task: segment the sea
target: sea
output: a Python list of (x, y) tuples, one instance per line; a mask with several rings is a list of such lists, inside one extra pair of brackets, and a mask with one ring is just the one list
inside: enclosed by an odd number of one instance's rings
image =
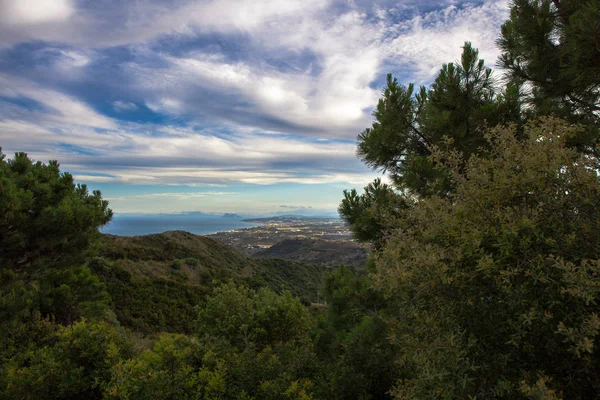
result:
[(114, 214), (113, 219), (106, 225), (99, 230), (103, 233), (124, 236), (133, 236), (157, 233), (173, 230), (181, 230), (196, 234), (208, 234), (225, 231), (261, 226), (263, 224), (256, 222), (247, 222), (235, 217), (225, 217), (221, 215), (214, 215), (198, 213), (183, 213), (181, 214)]

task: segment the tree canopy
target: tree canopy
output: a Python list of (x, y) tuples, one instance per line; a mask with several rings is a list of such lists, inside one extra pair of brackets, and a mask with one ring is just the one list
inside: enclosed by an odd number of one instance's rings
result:
[(503, 52), (500, 58), (500, 64), (509, 74), (512, 79), (520, 83), (523, 88), (524, 101), (532, 108), (526, 111), (541, 115), (554, 115), (590, 127), (571, 140), (582, 149), (593, 150), (592, 146), (598, 142), (597, 130), (600, 125), (600, 0), (516, 0), (512, 3), (510, 18), (502, 27), (498, 44)]
[(347, 190), (338, 210), (359, 240), (375, 243), (375, 261), (370, 279), (386, 300), (383, 307), (391, 343), (399, 349), (395, 360), (400, 367), (393, 395), (399, 398), (596, 398), (600, 387), (596, 374), (599, 327), (597, 302), (600, 267), (598, 233), (600, 193), (598, 146), (599, 132), (599, 3), (595, 1), (522, 1), (512, 1), (510, 19), (502, 26), (500, 67), (506, 71), (503, 80), (496, 80), (467, 42), (460, 62), (444, 65), (433, 83), (415, 94), (414, 85), (402, 86), (390, 75), (374, 114), (374, 124), (359, 135), (357, 155), (371, 168), (387, 173), (391, 184), (386, 186), (379, 179), (366, 187), (363, 194)]
[(598, 298), (600, 255), (600, 181), (597, 173), (600, 160), (580, 154), (565, 145), (580, 130), (563, 121), (551, 118), (527, 123), (524, 130), (527, 139), (518, 139), (515, 126), (492, 128), (485, 136), (493, 157), (473, 156), (463, 168), (460, 154), (453, 149), (435, 148), (432, 158), (453, 177), (457, 188), (449, 198), (433, 197), (421, 200), (399, 217), (398, 227), (380, 253), (374, 280), (398, 309), (392, 319), (402, 363), (411, 367), (410, 377), (396, 388), (403, 398), (465, 398), (469, 396), (517, 398), (543, 382), (548, 392), (568, 398), (591, 398), (600, 388), (595, 372), (598, 361), (594, 344), (600, 337)]

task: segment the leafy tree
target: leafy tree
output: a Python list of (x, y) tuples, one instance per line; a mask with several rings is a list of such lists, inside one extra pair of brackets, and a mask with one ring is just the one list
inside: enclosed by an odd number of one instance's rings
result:
[(388, 172), (396, 187), (421, 196), (447, 192), (450, 188), (446, 177), (434, 168), (428, 157), (432, 148), (446, 138), (452, 139), (454, 148), (462, 154), (465, 161), (471, 154), (478, 154), (486, 144), (479, 129), (519, 118), (518, 90), (511, 86), (504, 95), (498, 91), (492, 77), (492, 72), (478, 56), (478, 51), (466, 42), (459, 62), (444, 64), (430, 88), (422, 87), (415, 95), (413, 83), (406, 87), (399, 84), (397, 80), (388, 75), (387, 85), (373, 115), (375, 120), (372, 126), (359, 134), (357, 154), (369, 167)]
[(317, 388), (321, 398), (352, 399), (359, 398), (382, 399), (390, 398), (389, 393), (401, 373), (395, 362), (399, 350), (388, 339), (391, 332), (385, 318), (388, 304), (378, 291), (373, 289), (370, 277), (356, 274), (350, 270), (341, 266), (325, 277), (322, 291), (327, 305), (326, 314), (317, 327), (317, 348), (324, 365)]
[(224, 359), (224, 364), (227, 371), (227, 398), (236, 399), (244, 395), (259, 399), (289, 399), (306, 400), (319, 397), (315, 397), (315, 387), (314, 378), (318, 370), (318, 364), (309, 339), (302, 342), (282, 342), (259, 349), (251, 348), (240, 351), (216, 345), (215, 352)]
[(397, 195), (390, 186), (384, 183), (378, 178), (364, 188), (364, 193), (359, 195), (355, 189), (348, 191), (344, 191), (344, 197), (338, 209), (339, 214), (350, 227), (352, 231), (354, 238), (362, 242), (372, 242), (376, 248), (379, 248), (383, 243), (389, 227), (388, 222), (397, 214), (398, 210), (408, 207), (411, 202), (409, 198)]
[[(444, 64), (434, 82), (429, 88), (423, 87), (416, 94), (413, 83), (406, 87), (399, 84), (390, 74), (387, 78), (387, 85), (373, 115), (375, 120), (372, 126), (359, 134), (357, 154), (369, 167), (388, 173), (394, 185), (393, 189), (378, 180), (366, 187), (364, 194), (359, 195), (354, 191), (346, 191), (338, 212), (349, 223), (357, 239), (381, 244), (386, 220), (401, 208), (407, 207), (415, 196), (445, 195), (453, 191), (452, 180), (442, 171), (435, 168), (429, 157), (433, 148), (449, 138), (452, 142), (451, 146), (460, 153), (465, 161), (472, 155), (486, 153), (486, 142), (481, 132), (485, 127), (520, 120), (519, 87), (511, 84), (502, 92), (496, 86), (491, 71), (478, 56), (478, 51), (466, 42), (459, 62)], [(399, 190), (404, 196), (394, 196), (394, 189)]]
[(238, 349), (243, 349), (255, 346), (262, 347), (278, 343), (306, 339), (310, 327), (310, 318), (307, 310), (298, 299), (293, 297), (289, 292), (285, 292), (281, 295), (277, 295), (269, 289), (262, 289), (257, 292), (248, 288), (230, 283), (217, 288), (200, 311), (197, 323), (197, 331), (200, 336), (206, 335), (222, 338)]
[(598, 128), (600, 124), (600, 0), (514, 0), (511, 7), (510, 19), (503, 25), (498, 43), (503, 51), (499, 64), (507, 70), (513, 79), (523, 83), (526, 88), (526, 99), (535, 113), (544, 115), (552, 114), (587, 125), (588, 129), (582, 131), (572, 140), (580, 149), (593, 150), (590, 146), (598, 140)]
[(0, 393), (11, 399), (68, 399), (77, 398), (102, 399), (103, 388), (110, 380), (112, 366), (132, 355), (130, 343), (119, 333), (107, 323), (90, 323), (86, 321), (80, 321), (68, 327), (61, 327), (48, 344), (28, 351), (9, 361), (4, 370), (5, 391)]
[(209, 364), (210, 353), (203, 361), (200, 357), (201, 350), (198, 343), (191, 338), (183, 335), (162, 334), (156, 342), (151, 350), (147, 350), (140, 355), (115, 365), (112, 370), (112, 378), (105, 391), (105, 399), (206, 399), (212, 399), (221, 398), (225, 390), (225, 380), (221, 362), (217, 361), (214, 370), (201, 364)]
[(50, 332), (46, 324), (40, 322), (40, 316), (48, 317), (59, 323), (70, 324), (82, 316), (100, 318), (106, 315), (109, 298), (96, 277), (92, 276), (84, 264), (87, 250), (98, 234), (98, 227), (109, 221), (113, 214), (98, 190), (90, 194), (84, 184), (76, 186), (70, 173), (60, 173), (58, 163), (52, 160), (47, 164), (31, 161), (25, 153), (17, 153), (12, 160), (6, 160), (5, 155), (0, 152), (0, 315), (3, 322), (0, 326), (0, 356), (4, 362), (36, 342), (43, 342), (42, 332)]
[(110, 296), (105, 289), (105, 285), (95, 276), (91, 272), (87, 266), (75, 266), (67, 269), (49, 269), (44, 271), (39, 275), (40, 293), (40, 309), (43, 315), (52, 315), (56, 321), (62, 324), (69, 325), (81, 317), (84, 316), (98, 320), (108, 316), (108, 307), (111, 300)]
[(493, 157), (473, 156), (465, 166), (461, 154), (452, 148), (436, 148), (431, 159), (455, 181), (456, 191), (450, 196), (423, 199), (400, 216), (397, 223), (400, 228), (390, 238), (377, 263), (376, 285), (386, 292), (398, 312), (390, 319), (396, 343), (402, 350), (398, 361), (409, 370), (408, 378), (398, 384), (396, 394), (402, 398), (523, 398), (543, 392), (543, 398), (594, 398), (600, 389), (596, 373), (600, 364), (596, 345), (600, 337), (598, 296), (600, 264), (600, 203), (599, 158), (579, 154), (565, 144), (581, 130), (561, 120), (549, 118), (525, 125), (526, 140), (519, 140), (516, 127), (490, 129), (485, 137)]
[[(85, 185), (75, 185), (72, 176), (67, 173), (60, 173), (58, 164), (55, 160), (45, 164), (39, 162), (33, 163), (25, 153), (16, 153), (14, 159), (6, 161), (4, 155), (0, 153), (0, 243), (0, 266), (6, 279), (0, 290), (9, 295), (15, 293), (11, 285), (26, 285), (30, 282), (41, 281), (29, 288), (40, 298), (51, 292), (63, 298), (63, 305), (68, 308), (75, 304), (64, 304), (67, 299), (74, 300), (73, 293), (67, 294), (70, 289), (64, 279), (67, 274), (75, 286), (80, 285), (85, 281), (92, 285), (97, 285), (97, 281), (81, 268), (68, 272), (67, 269), (85, 262), (86, 250), (98, 234), (98, 227), (108, 222), (112, 216), (112, 211), (108, 207), (108, 202), (103, 200), (99, 191), (94, 191), (91, 195)], [(63, 322), (71, 323), (71, 311), (60, 310), (66, 314)], [(59, 286), (53, 288), (52, 281)], [(58, 290), (62, 290), (63, 294), (58, 295)], [(62, 274), (61, 279), (55, 279)]]
[(329, 274), (325, 276), (322, 286), (322, 293), (327, 306), (327, 320), (335, 331), (341, 331), (355, 325), (361, 321), (365, 315), (377, 315), (379, 311), (385, 307), (385, 302), (379, 293), (373, 290), (370, 278), (364, 275), (360, 275), (341, 265)]
[(91, 195), (85, 185), (75, 185), (72, 175), (68, 173), (60, 173), (57, 161), (51, 161), (47, 164), (31, 161), (25, 153), (16, 153), (13, 159), (7, 161), (0, 151), (0, 243), (0, 266), (19, 271), (31, 271), (48, 266), (71, 266), (85, 261), (85, 251), (98, 234), (98, 227), (107, 223), (112, 218), (112, 212), (108, 207), (108, 202), (103, 200), (99, 191), (94, 191)]
[(222, 361), (227, 381), (225, 398), (242, 398), (246, 396), (263, 399), (310, 399), (313, 391), (313, 383), (311, 379), (315, 372), (316, 361), (309, 334), (312, 322), (307, 309), (288, 292), (278, 295), (268, 289), (256, 291), (229, 283), (217, 288), (200, 311), (197, 323), (197, 332), (204, 345)]

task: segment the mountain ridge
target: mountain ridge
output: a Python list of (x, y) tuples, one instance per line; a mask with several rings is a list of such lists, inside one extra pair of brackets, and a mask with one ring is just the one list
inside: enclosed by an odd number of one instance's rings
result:
[(101, 235), (95, 259), (90, 262), (90, 268), (104, 283), (113, 300), (113, 305), (117, 318), (124, 325), (145, 333), (168, 331), (184, 333), (191, 332), (196, 313), (195, 309), (218, 284), (230, 281), (256, 289), (267, 287), (278, 293), (289, 291), (307, 304), (316, 301), (323, 274), (330, 271), (332, 267), (275, 258), (254, 258), (240, 252), (228, 245), (212, 238), (183, 231), (168, 231), (163, 233), (137, 236), (120, 236), (105, 234)]

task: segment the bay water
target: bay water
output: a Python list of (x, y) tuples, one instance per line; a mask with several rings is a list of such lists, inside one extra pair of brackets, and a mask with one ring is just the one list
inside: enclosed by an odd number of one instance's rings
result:
[(122, 236), (136, 236), (175, 230), (185, 231), (196, 234), (209, 234), (217, 232), (249, 228), (262, 225), (260, 223), (243, 221), (241, 218), (231, 218), (220, 215), (214, 215), (198, 213), (184, 213), (180, 214), (115, 214), (111, 222), (100, 229), (100, 232), (110, 234)]

